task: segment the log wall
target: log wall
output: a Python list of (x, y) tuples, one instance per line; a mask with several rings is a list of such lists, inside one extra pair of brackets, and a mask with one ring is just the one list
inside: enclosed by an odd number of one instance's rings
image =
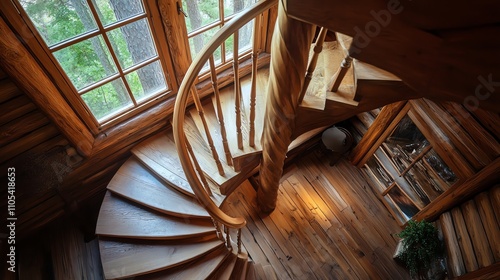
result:
[[(96, 138), (91, 156), (83, 158), (62, 134), (56, 126), (6, 74), (0, 68), (0, 110), (5, 113), (0, 116), (0, 164), (3, 171), (0, 177), (5, 178), (7, 168), (14, 167), (16, 172), (16, 216), (18, 220), (16, 227), (17, 237), (22, 239), (32, 234), (53, 221), (64, 216), (76, 215), (83, 228), (88, 228), (87, 234), (93, 234), (95, 218), (106, 186), (123, 162), (131, 155), (130, 150), (136, 143), (153, 134), (169, 127), (167, 119), (172, 115), (173, 100), (163, 102), (157, 109), (150, 109), (147, 125), (137, 125), (145, 122), (139, 118), (134, 118), (110, 131), (104, 136)], [(0, 208), (7, 209), (7, 191), (5, 187), (0, 193)], [(123, 140), (115, 135), (127, 130), (128, 136)], [(126, 130), (127, 125), (135, 128)], [(164, 110), (166, 106), (171, 110)]]
[[(448, 271), (451, 278), (468, 279), (476, 279), (482, 277), (481, 279), (497, 279), (500, 256), (498, 240), (499, 235), (500, 202), (498, 198), (500, 193), (498, 167), (500, 150), (498, 125), (500, 118), (498, 114), (452, 102), (437, 103), (424, 99), (410, 100), (410, 112), (425, 134), (432, 136), (433, 147), (444, 150), (445, 155), (455, 166), (454, 170), (461, 179), (446, 192), (433, 201), (412, 218), (416, 220), (439, 220), (446, 243), (448, 258)], [(382, 109), (386, 114), (380, 114), (353, 152), (352, 161), (361, 166), (372, 155), (371, 148), (376, 148), (379, 142), (394, 126), (394, 119), (398, 122), (396, 116), (400, 116), (400, 110), (391, 111)]]
[(447, 253), (448, 262), (448, 273), (452, 279), (498, 279), (500, 272), (497, 267), (500, 265), (500, 233), (498, 221), (494, 211), (500, 208), (499, 201), (495, 198), (500, 191), (500, 186), (496, 185), (491, 187), (487, 190), (478, 194), (473, 198), (455, 207), (449, 211), (442, 214), (439, 219), (440, 224), (442, 229)]
[[(0, 111), (4, 112), (0, 117), (0, 162), (2, 173), (2, 178), (6, 177), (7, 168), (15, 167), (16, 190), (15, 188), (16, 206), (15, 214), (18, 219), (18, 228), (19, 236), (28, 231), (23, 229), (30, 227), (32, 216), (43, 213), (42, 217), (47, 221), (64, 214), (64, 200), (58, 194), (58, 188), (66, 176), (79, 164), (82, 159), (57, 128), (49, 119), (13, 81), (4, 71), (0, 69)], [(2, 209), (6, 209), (7, 198), (6, 187), (0, 192)]]

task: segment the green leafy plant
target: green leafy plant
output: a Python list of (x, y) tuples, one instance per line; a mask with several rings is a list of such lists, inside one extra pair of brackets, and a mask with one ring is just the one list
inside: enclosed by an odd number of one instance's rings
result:
[(437, 228), (432, 224), (423, 220), (419, 222), (411, 219), (408, 223), (406, 228), (400, 233), (398, 235), (402, 240), (403, 249), (400, 257), (401, 259), (409, 270), (412, 276), (418, 275), (422, 270), (429, 269), (432, 262), (441, 256), (443, 246), (441, 241), (438, 236)]

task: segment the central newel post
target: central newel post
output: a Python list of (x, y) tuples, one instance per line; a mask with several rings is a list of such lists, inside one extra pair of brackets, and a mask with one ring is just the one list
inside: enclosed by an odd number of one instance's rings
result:
[(271, 212), (275, 209), (280, 179), (282, 175), (284, 162), (294, 129), (295, 119), (299, 97), (304, 80), (308, 62), (309, 50), (314, 34), (314, 26), (288, 17), (283, 6), (283, 1), (279, 1), (278, 16), (271, 47), (271, 61), (269, 82), (267, 92), (268, 99), (262, 139), (262, 160), (260, 170), (260, 184), (257, 194), (257, 201), (261, 211), (265, 213)]

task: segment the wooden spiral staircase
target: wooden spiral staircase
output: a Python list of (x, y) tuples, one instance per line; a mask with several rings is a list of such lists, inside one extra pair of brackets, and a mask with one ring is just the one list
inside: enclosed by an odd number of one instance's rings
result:
[[(277, 1), (260, 1), (237, 16), (221, 29), (191, 65), (180, 88), (175, 108), (172, 132), (161, 133), (143, 142), (133, 149), (133, 155), (120, 169), (109, 184), (107, 193), (102, 204), (96, 229), (99, 240), (103, 268), (107, 279), (232, 279), (255, 279), (259, 264), (254, 264), (246, 252), (240, 238), (241, 228), (245, 226), (245, 220), (223, 212), (220, 208), (226, 196), (258, 170), (261, 159), (261, 138), (267, 101), (266, 90), (270, 68), (257, 66), (259, 49), (252, 49), (252, 74), (239, 78), (239, 59), (233, 59), (234, 83), (219, 90), (213, 55), (215, 49), (233, 33), (237, 39), (238, 29), (253, 19), (258, 30), (262, 13), (277, 3)], [(351, 59), (345, 52), (350, 38), (338, 34), (336, 41), (323, 43), (327, 29), (321, 29), (310, 55), (304, 89), (301, 93), (301, 110), (312, 115), (320, 113), (329, 118), (331, 110), (343, 112), (339, 117), (308, 126), (304, 124), (300, 129), (307, 132), (294, 140), (288, 149), (294, 148), (329, 125), (353, 115), (384, 104), (374, 102), (366, 105), (357, 93), (363, 93), (358, 89), (383, 84), (387, 90), (394, 86), (398, 92), (409, 91), (396, 76), (372, 66), (354, 60), (354, 67), (349, 67)], [(195, 80), (207, 61), (214, 91), (213, 97), (206, 102), (201, 101), (193, 85)], [(194, 103), (194, 109), (186, 106), (191, 99)], [(233, 47), (238, 50), (238, 39)]]

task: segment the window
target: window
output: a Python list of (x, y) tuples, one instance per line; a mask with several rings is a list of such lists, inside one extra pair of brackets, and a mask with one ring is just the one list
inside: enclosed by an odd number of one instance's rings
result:
[(459, 179), (443, 159), (437, 153), (427, 138), (429, 135), (425, 136), (407, 113), (403, 110), (404, 116), (399, 121), (391, 133), (386, 137), (370, 159), (366, 163), (365, 170), (375, 183), (375, 187), (382, 197), (383, 201), (397, 219), (399, 223), (403, 224), (456, 183)]
[[(33, 54), (65, 98), (76, 114), (96, 137), (102, 132), (111, 129), (118, 123), (143, 113), (147, 116), (146, 110), (174, 96), (191, 60), (220, 28), (233, 18), (235, 14), (253, 4), (255, 0), (48, 0), (13, 0), (0, 2), (2, 12)], [(219, 47), (215, 55), (217, 71), (223, 75), (230, 75), (233, 56), (233, 35)], [(250, 22), (238, 31), (238, 55), (242, 61), (250, 57), (254, 22)], [(267, 26), (275, 14), (266, 13), (259, 28), (267, 33)], [(263, 50), (266, 45), (267, 34), (261, 34), (258, 50)], [(181, 4), (190, 17), (184, 17), (175, 7)], [(199, 82), (204, 81), (210, 75), (202, 71)], [(263, 62), (268, 64), (268, 56), (263, 56)]]
[[(182, 3), (187, 15), (186, 23), (188, 34), (188, 38), (192, 56), (194, 57), (221, 27), (231, 19), (235, 14), (256, 2), (255, 0), (183, 0)], [(251, 21), (241, 28), (238, 33), (238, 54), (240, 55), (251, 49), (252, 41), (252, 34), (253, 22)], [(223, 43), (215, 53), (214, 58), (217, 65), (224, 64), (232, 59), (234, 47), (234, 36), (231, 36)]]
[(73, 94), (79, 97), (80, 103), (72, 105), (91, 113), (91, 119), (96, 127), (100, 127), (125, 114), (138, 109), (151, 101), (170, 92), (171, 87), (167, 82), (167, 71), (168, 55), (165, 55), (165, 50), (159, 50), (151, 25), (146, 5), (140, 0), (18, 0), (27, 16), (45, 44), (50, 57), (58, 67), (65, 79), (69, 80), (74, 90)]

